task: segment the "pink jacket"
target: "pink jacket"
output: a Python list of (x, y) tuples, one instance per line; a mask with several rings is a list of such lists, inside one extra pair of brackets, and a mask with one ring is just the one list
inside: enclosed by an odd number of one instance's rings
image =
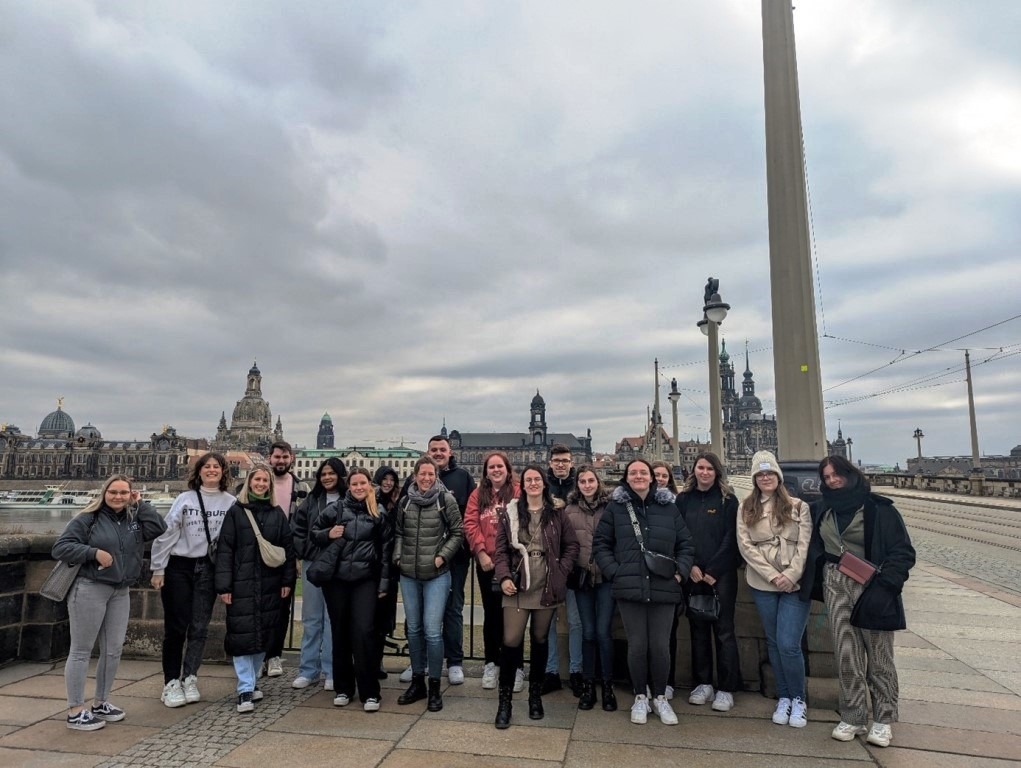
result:
[[(464, 514), (464, 532), (472, 555), (477, 557), (480, 552), (485, 552), (492, 558), (496, 550), (496, 535), (499, 518), (499, 511), (504, 505), (499, 502), (492, 504), (484, 510), (479, 509), (479, 496), (480, 488), (475, 488), (469, 497)], [(513, 498), (517, 499), (520, 495), (520, 486), (516, 481), (513, 486)]]

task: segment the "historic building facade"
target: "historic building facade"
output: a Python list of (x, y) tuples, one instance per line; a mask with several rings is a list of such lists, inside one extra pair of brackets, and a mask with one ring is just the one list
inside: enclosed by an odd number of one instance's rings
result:
[(293, 472), (302, 480), (313, 481), (318, 468), (326, 458), (336, 457), (343, 461), (348, 470), (357, 467), (368, 469), (373, 476), (376, 470), (383, 466), (388, 466), (394, 469), (402, 480), (412, 474), (415, 463), (423, 452), (406, 447), (378, 448), (354, 446), (342, 449), (295, 449)]
[[(907, 472), (915, 474), (953, 476), (967, 476), (972, 472), (973, 460), (971, 455), (965, 456), (954, 456), (910, 458), (907, 461)], [(984, 455), (980, 457), (981, 468), (984, 476), (991, 478), (1010, 479), (1021, 479), (1021, 443), (1012, 449), (1008, 455)]]
[(761, 402), (756, 395), (753, 375), (750, 366), (747, 344), (745, 352), (746, 362), (740, 395), (735, 388), (735, 369), (723, 340), (720, 356), (720, 372), (722, 388), (721, 402), (723, 414), (724, 461), (729, 473), (746, 473), (750, 468), (751, 458), (756, 451), (768, 450), (777, 455), (778, 449), (776, 416), (763, 415)]
[(255, 362), (248, 373), (246, 388), (243, 398), (236, 402), (229, 428), (223, 411), (216, 431), (216, 435), (212, 445), (213, 450), (224, 452), (231, 451), (253, 452), (268, 456), (272, 442), (284, 439), (281, 419), (278, 417), (274, 428), (269, 403), (263, 399), (261, 387), (261, 373)]
[(36, 438), (24, 434), (14, 425), (0, 425), (0, 479), (53, 481), (72, 480), (102, 480), (113, 474), (124, 474), (138, 481), (177, 480), (186, 476), (190, 449), (194, 449), (199, 441), (189, 440), (178, 435), (172, 426), (164, 426), (145, 441), (105, 440), (98, 429), (90, 423), (76, 430), (72, 417), (62, 409), (62, 398), (56, 410), (47, 415), (41, 423)]
[(328, 449), (332, 450), (334, 447), (335, 434), (332, 419), (328, 413), (324, 413), (318, 429), (316, 447), (321, 450)]
[(537, 390), (531, 402), (528, 430), (524, 432), (495, 432), (485, 433), (463, 432), (456, 429), (448, 433), (445, 422), (440, 433), (448, 436), (458, 465), (470, 472), (477, 481), (481, 479), (483, 459), (488, 452), (498, 450), (506, 452), (516, 472), (529, 463), (536, 463), (544, 466), (548, 464), (550, 448), (555, 444), (562, 444), (568, 447), (573, 455), (575, 466), (593, 461), (591, 430), (587, 430), (586, 436), (578, 437), (570, 433), (548, 432), (545, 401)]

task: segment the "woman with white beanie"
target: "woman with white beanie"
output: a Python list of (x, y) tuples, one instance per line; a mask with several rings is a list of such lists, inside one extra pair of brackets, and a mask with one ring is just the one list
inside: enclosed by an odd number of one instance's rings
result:
[(806, 503), (790, 496), (783, 484), (783, 475), (775, 456), (770, 451), (759, 451), (752, 458), (753, 490), (741, 504), (737, 525), (738, 547), (747, 564), (746, 577), (763, 624), (770, 664), (775, 675), (778, 703), (772, 719), (774, 723), (801, 728), (807, 724), (805, 696), (805, 670), (801, 641), (810, 611), (811, 579), (803, 579), (812, 531), (811, 513)]

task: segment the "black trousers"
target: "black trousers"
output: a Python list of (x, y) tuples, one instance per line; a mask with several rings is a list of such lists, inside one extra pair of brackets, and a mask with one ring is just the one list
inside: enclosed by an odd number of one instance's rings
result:
[(495, 571), (484, 571), (476, 565), (477, 583), (480, 591), (484, 613), (483, 633), (485, 662), (499, 665), (501, 660), (500, 654), (502, 645), (504, 626), (503, 622), (502, 593), (493, 592), (492, 585)]
[[(279, 626), (272, 646), (267, 649), (266, 658), (278, 657), (282, 656), (283, 648), (291, 631), (291, 614), (293, 599), (293, 588), (291, 592), (286, 598), (281, 599), (280, 604)], [(298, 563), (299, 573), (303, 564), (299, 561)]]
[(373, 578), (354, 582), (333, 581), (322, 587), (332, 628), (334, 681), (336, 694), (343, 693), (353, 698), (356, 684), (358, 693), (363, 703), (367, 698), (380, 698), (380, 685), (377, 675), (379, 667), (375, 621), (378, 598), (378, 582)]
[[(723, 574), (717, 579), (716, 588), (720, 601), (720, 615), (716, 624), (689, 620), (692, 655), (692, 676), (694, 685), (713, 684), (713, 653), (715, 644), (716, 661), (717, 689), (731, 693), (741, 690), (742, 684), (738, 648), (735, 629), (735, 611), (737, 592), (737, 571), (733, 570)], [(691, 585), (693, 591), (709, 591), (699, 585)]]
[(213, 565), (207, 558), (190, 558), (171, 556), (165, 571), (163, 588), (159, 591), (164, 615), (164, 638), (162, 652), (162, 661), (165, 683), (197, 674), (203, 657), (209, 624), (216, 597), (213, 580)]

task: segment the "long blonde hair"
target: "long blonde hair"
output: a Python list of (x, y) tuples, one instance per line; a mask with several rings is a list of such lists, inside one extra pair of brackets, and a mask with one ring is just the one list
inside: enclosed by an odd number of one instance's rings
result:
[[(776, 491), (773, 495), (774, 499), (772, 513), (772, 522), (781, 527), (794, 521), (794, 501), (778, 475), (778, 486)], [(756, 484), (753, 475), (753, 487), (751, 493), (742, 501), (741, 506), (742, 521), (747, 526), (751, 526), (762, 517), (764, 511), (762, 499), (763, 494)]]
[(257, 464), (250, 470), (245, 479), (241, 490), (237, 496), (237, 501), (243, 504), (248, 504), (252, 502), (249, 496), (251, 478), (258, 472), (262, 471), (268, 474), (270, 484), (268, 493), (271, 504), (274, 498), (274, 477), (272, 469), (267, 464)]
[[(83, 514), (94, 513), (105, 503), (105, 495), (112, 483), (120, 481), (127, 483), (129, 487), (129, 490), (133, 490), (132, 481), (128, 476), (121, 474), (116, 474), (109, 477), (104, 483), (98, 496), (88, 503), (78, 514)], [(129, 502), (127, 509), (130, 515), (132, 505)]]
[(366, 496), (365, 501), (366, 507), (371, 517), (378, 518), (380, 515), (376, 500), (375, 490), (372, 483), (372, 477), (366, 469), (358, 467), (352, 469), (349, 473), (347, 478), (348, 486), (348, 492), (350, 492), (350, 480), (356, 475), (361, 475), (365, 477), (369, 484), (369, 490)]

